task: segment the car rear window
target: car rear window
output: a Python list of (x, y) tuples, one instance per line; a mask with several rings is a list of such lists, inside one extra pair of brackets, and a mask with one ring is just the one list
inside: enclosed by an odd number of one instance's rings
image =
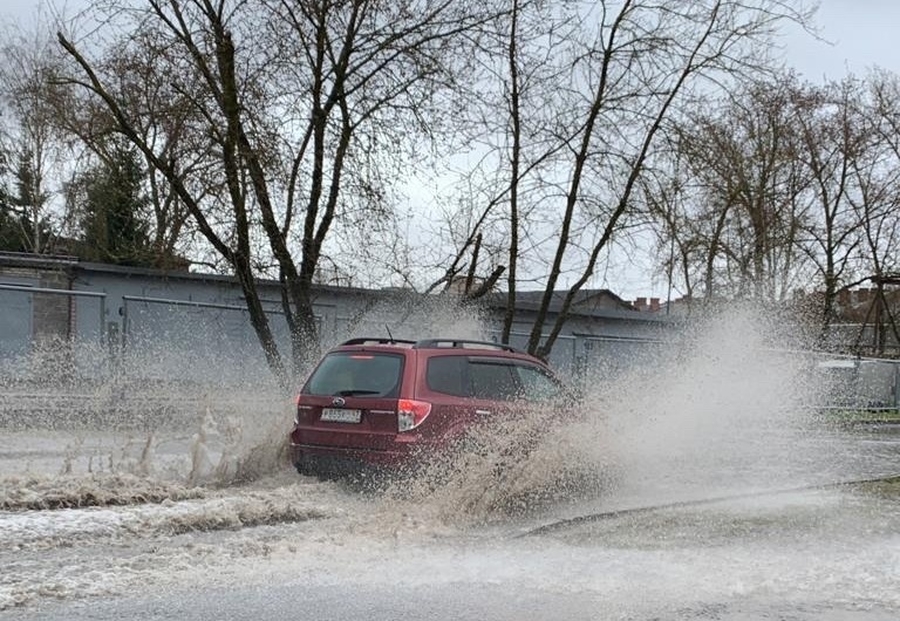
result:
[(365, 352), (334, 352), (327, 355), (308, 380), (303, 392), (314, 395), (331, 396), (398, 397), (400, 381), (404, 357), (392, 354)]

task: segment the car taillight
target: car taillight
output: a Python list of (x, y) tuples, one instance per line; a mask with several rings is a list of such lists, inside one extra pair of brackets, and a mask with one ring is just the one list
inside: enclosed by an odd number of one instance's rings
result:
[(309, 414), (313, 408), (307, 405), (303, 405), (300, 403), (300, 399), (298, 396), (297, 403), (296, 414), (295, 419), (295, 423), (299, 423), (306, 420)]
[(398, 418), (398, 431), (402, 432), (414, 429), (420, 425), (430, 413), (432, 407), (431, 403), (421, 401), (406, 399), (399, 399), (398, 404), (397, 416)]

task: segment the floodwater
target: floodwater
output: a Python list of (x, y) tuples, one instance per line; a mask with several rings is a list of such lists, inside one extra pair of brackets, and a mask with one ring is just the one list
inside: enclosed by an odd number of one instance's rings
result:
[(569, 619), (746, 621), (756, 619), (883, 621), (900, 619), (900, 494), (877, 486), (839, 484), (900, 474), (900, 432), (886, 428), (839, 429), (806, 414), (804, 368), (788, 357), (766, 353), (742, 324), (613, 381), (590, 384), (581, 413), (548, 436), (534, 453), (499, 472), (488, 456), (463, 463), (439, 486), (428, 480), (408, 481), (376, 491), (296, 475), (279, 452), (291, 421), (290, 404), (262, 407), (266, 400), (220, 398), (180, 422), (140, 426), (55, 425), (53, 430), (14, 424), (0, 430), (0, 617), (7, 619), (394, 619)]
[[(557, 500), (524, 513), (453, 516), (442, 503), (405, 502), (284, 471), (247, 484), (222, 487), (151, 486), (145, 478), (125, 475), (7, 479), (6, 503), (14, 506), (51, 500), (125, 503), (83, 508), (16, 509), (0, 512), (0, 617), (11, 619), (93, 618), (110, 619), (292, 618), (300, 602), (318, 618), (676, 619), (850, 619), (878, 621), (900, 617), (900, 501), (865, 488), (845, 487), (764, 493), (757, 487), (718, 501), (647, 508), (656, 491), (615, 493), (589, 499)], [(817, 440), (846, 453), (872, 451), (851, 475), (862, 477), (900, 463), (900, 437), (866, 435)], [(670, 484), (664, 502), (698, 500), (696, 482), (677, 490)], [(611, 511), (594, 520), (553, 527), (558, 519)]]

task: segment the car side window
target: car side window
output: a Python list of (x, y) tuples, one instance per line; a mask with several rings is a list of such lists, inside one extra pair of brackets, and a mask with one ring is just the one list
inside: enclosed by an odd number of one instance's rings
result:
[(563, 387), (547, 373), (543, 370), (535, 366), (517, 365), (516, 369), (523, 391), (523, 396), (526, 400), (533, 401), (550, 401), (557, 398), (563, 394)]
[(467, 378), (466, 367), (469, 361), (463, 356), (436, 356), (428, 359), (426, 371), (426, 382), (429, 389), (436, 392), (457, 396), (470, 396)]
[(518, 397), (519, 387), (514, 375), (515, 371), (514, 365), (503, 362), (495, 362), (479, 361), (471, 360), (469, 372), (473, 396), (484, 399), (499, 400), (509, 400)]

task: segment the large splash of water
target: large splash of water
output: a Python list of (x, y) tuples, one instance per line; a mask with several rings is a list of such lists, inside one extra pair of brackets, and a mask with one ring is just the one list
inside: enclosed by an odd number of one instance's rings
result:
[[(260, 358), (237, 350), (229, 360), (217, 348), (177, 348), (154, 342), (133, 343), (127, 357), (111, 358), (108, 349), (87, 343), (50, 341), (37, 344), (29, 356), (5, 362), (0, 372), (0, 493), (0, 507), (42, 506), (39, 496), (50, 498), (46, 506), (76, 506), (136, 502), (141, 498), (159, 500), (171, 489), (170, 499), (183, 498), (183, 488), (228, 486), (292, 473), (284, 450), (293, 415), (294, 394), (281, 392)], [(485, 339), (483, 324), (474, 311), (458, 308), (442, 299), (403, 298), (399, 296), (345, 322), (340, 332), (324, 336), (322, 346), (327, 348), (347, 338), (362, 335), (422, 338), (446, 335)], [(194, 326), (196, 342), (215, 341), (216, 326)], [(300, 386), (309, 368), (298, 370), (294, 390)], [(310, 348), (312, 364), (319, 348)]]
[[(807, 356), (785, 351), (787, 325), (752, 310), (740, 309), (699, 319), (659, 345), (648, 345), (626, 365), (595, 360), (586, 372), (575, 407), (501, 421), (480, 431), (464, 451), (372, 495), (298, 476), (280, 454), (293, 415), (290, 397), (263, 383), (228, 374), (199, 388), (177, 381), (146, 383), (136, 375), (125, 376), (130, 390), (122, 394), (119, 384), (83, 386), (48, 382), (29, 385), (35, 406), (22, 409), (26, 418), (0, 428), (0, 505), (8, 570), (0, 582), (0, 610), (44, 597), (145, 591), (155, 579), (195, 583), (249, 561), (238, 573), (241, 586), (253, 579), (266, 586), (289, 575), (323, 576), (338, 583), (395, 588), (398, 574), (427, 586), (458, 588), (461, 568), (481, 586), (523, 575), (527, 589), (589, 595), (629, 614), (651, 592), (656, 612), (695, 601), (696, 576), (717, 576), (696, 600), (721, 601), (750, 583), (776, 599), (805, 589), (814, 593), (859, 588), (847, 601), (897, 603), (889, 566), (896, 520), (882, 517), (867, 500), (858, 508), (837, 495), (789, 509), (752, 500), (752, 511), (738, 503), (676, 515), (660, 510), (573, 533), (564, 545), (529, 538), (494, 546), (495, 528), (467, 528), (474, 524), (520, 529), (573, 515), (830, 480), (840, 469), (840, 460), (815, 443), (820, 423), (808, 417), (806, 407), (819, 390)], [(420, 311), (425, 327), (417, 328), (409, 309), (382, 308), (361, 319), (341, 337), (383, 334), (386, 322), (397, 339), (448, 335), (478, 339), (489, 336), (476, 315), (430, 308)], [(845, 532), (865, 534), (873, 529), (886, 535), (874, 543), (842, 538)], [(492, 542), (477, 555), (466, 554), (469, 537)], [(136, 556), (109, 553), (109, 542), (128, 542)], [(796, 547), (797, 525), (822, 535)], [(761, 533), (776, 554), (761, 553), (752, 533)], [(605, 541), (607, 546), (585, 550), (584, 541)], [(174, 376), (182, 363), (168, 358)]]
[(623, 371), (621, 362), (593, 364), (580, 381), (583, 388), (575, 406), (561, 407), (549, 413), (538, 408), (531, 419), (494, 424), (477, 429), (476, 450), (453, 456), (390, 486), (390, 505), (410, 496), (413, 504), (450, 524), (505, 520), (512, 516), (591, 511), (622, 505), (642, 505), (790, 486), (828, 479), (838, 473), (823, 467), (821, 448), (814, 443), (803, 444), (811, 429), (808, 405), (820, 389), (808, 357), (797, 353), (802, 328), (753, 308), (739, 307), (698, 317), (661, 343), (646, 346)]
[[(702, 495), (804, 481), (823, 474), (820, 461), (799, 443), (808, 428), (804, 407), (819, 388), (812, 379), (808, 359), (780, 348), (791, 337), (796, 348), (796, 325), (747, 307), (705, 315), (671, 332), (665, 343), (648, 344), (627, 362), (596, 359), (580, 378), (567, 378), (581, 387), (577, 402), (549, 412), (540, 407), (524, 418), (497, 421), (475, 431), (470, 443), (477, 449), (453, 453), (386, 490), (387, 505), (412, 501), (421, 508), (453, 523), (498, 519), (558, 506), (628, 498), (632, 502), (660, 502), (687, 494)], [(35, 490), (47, 490), (47, 479), (58, 480), (57, 497), (72, 489), (72, 499), (57, 498), (59, 505), (81, 503), (86, 479), (101, 487), (93, 497), (114, 499), (121, 480), (171, 484), (173, 490), (198, 486), (222, 486), (290, 472), (284, 450), (292, 416), (292, 398), (250, 373), (247, 380), (225, 373), (220, 381), (198, 385), (177, 381), (179, 362), (170, 360), (170, 381), (142, 381), (140, 359), (133, 359), (127, 375), (85, 387), (50, 382), (34, 387), (25, 408), (5, 432), (10, 449), (0, 456), (4, 477), (18, 477), (9, 490), (30, 479)], [(422, 338), (443, 335), (483, 339), (489, 334), (477, 314), (436, 301), (379, 306), (348, 323), (345, 334), (335, 335), (334, 343), (351, 336), (391, 333), (398, 338)], [(159, 496), (129, 487), (122, 497)], [(78, 479), (78, 486), (66, 483), (66, 477)], [(161, 358), (150, 353), (156, 369)]]

